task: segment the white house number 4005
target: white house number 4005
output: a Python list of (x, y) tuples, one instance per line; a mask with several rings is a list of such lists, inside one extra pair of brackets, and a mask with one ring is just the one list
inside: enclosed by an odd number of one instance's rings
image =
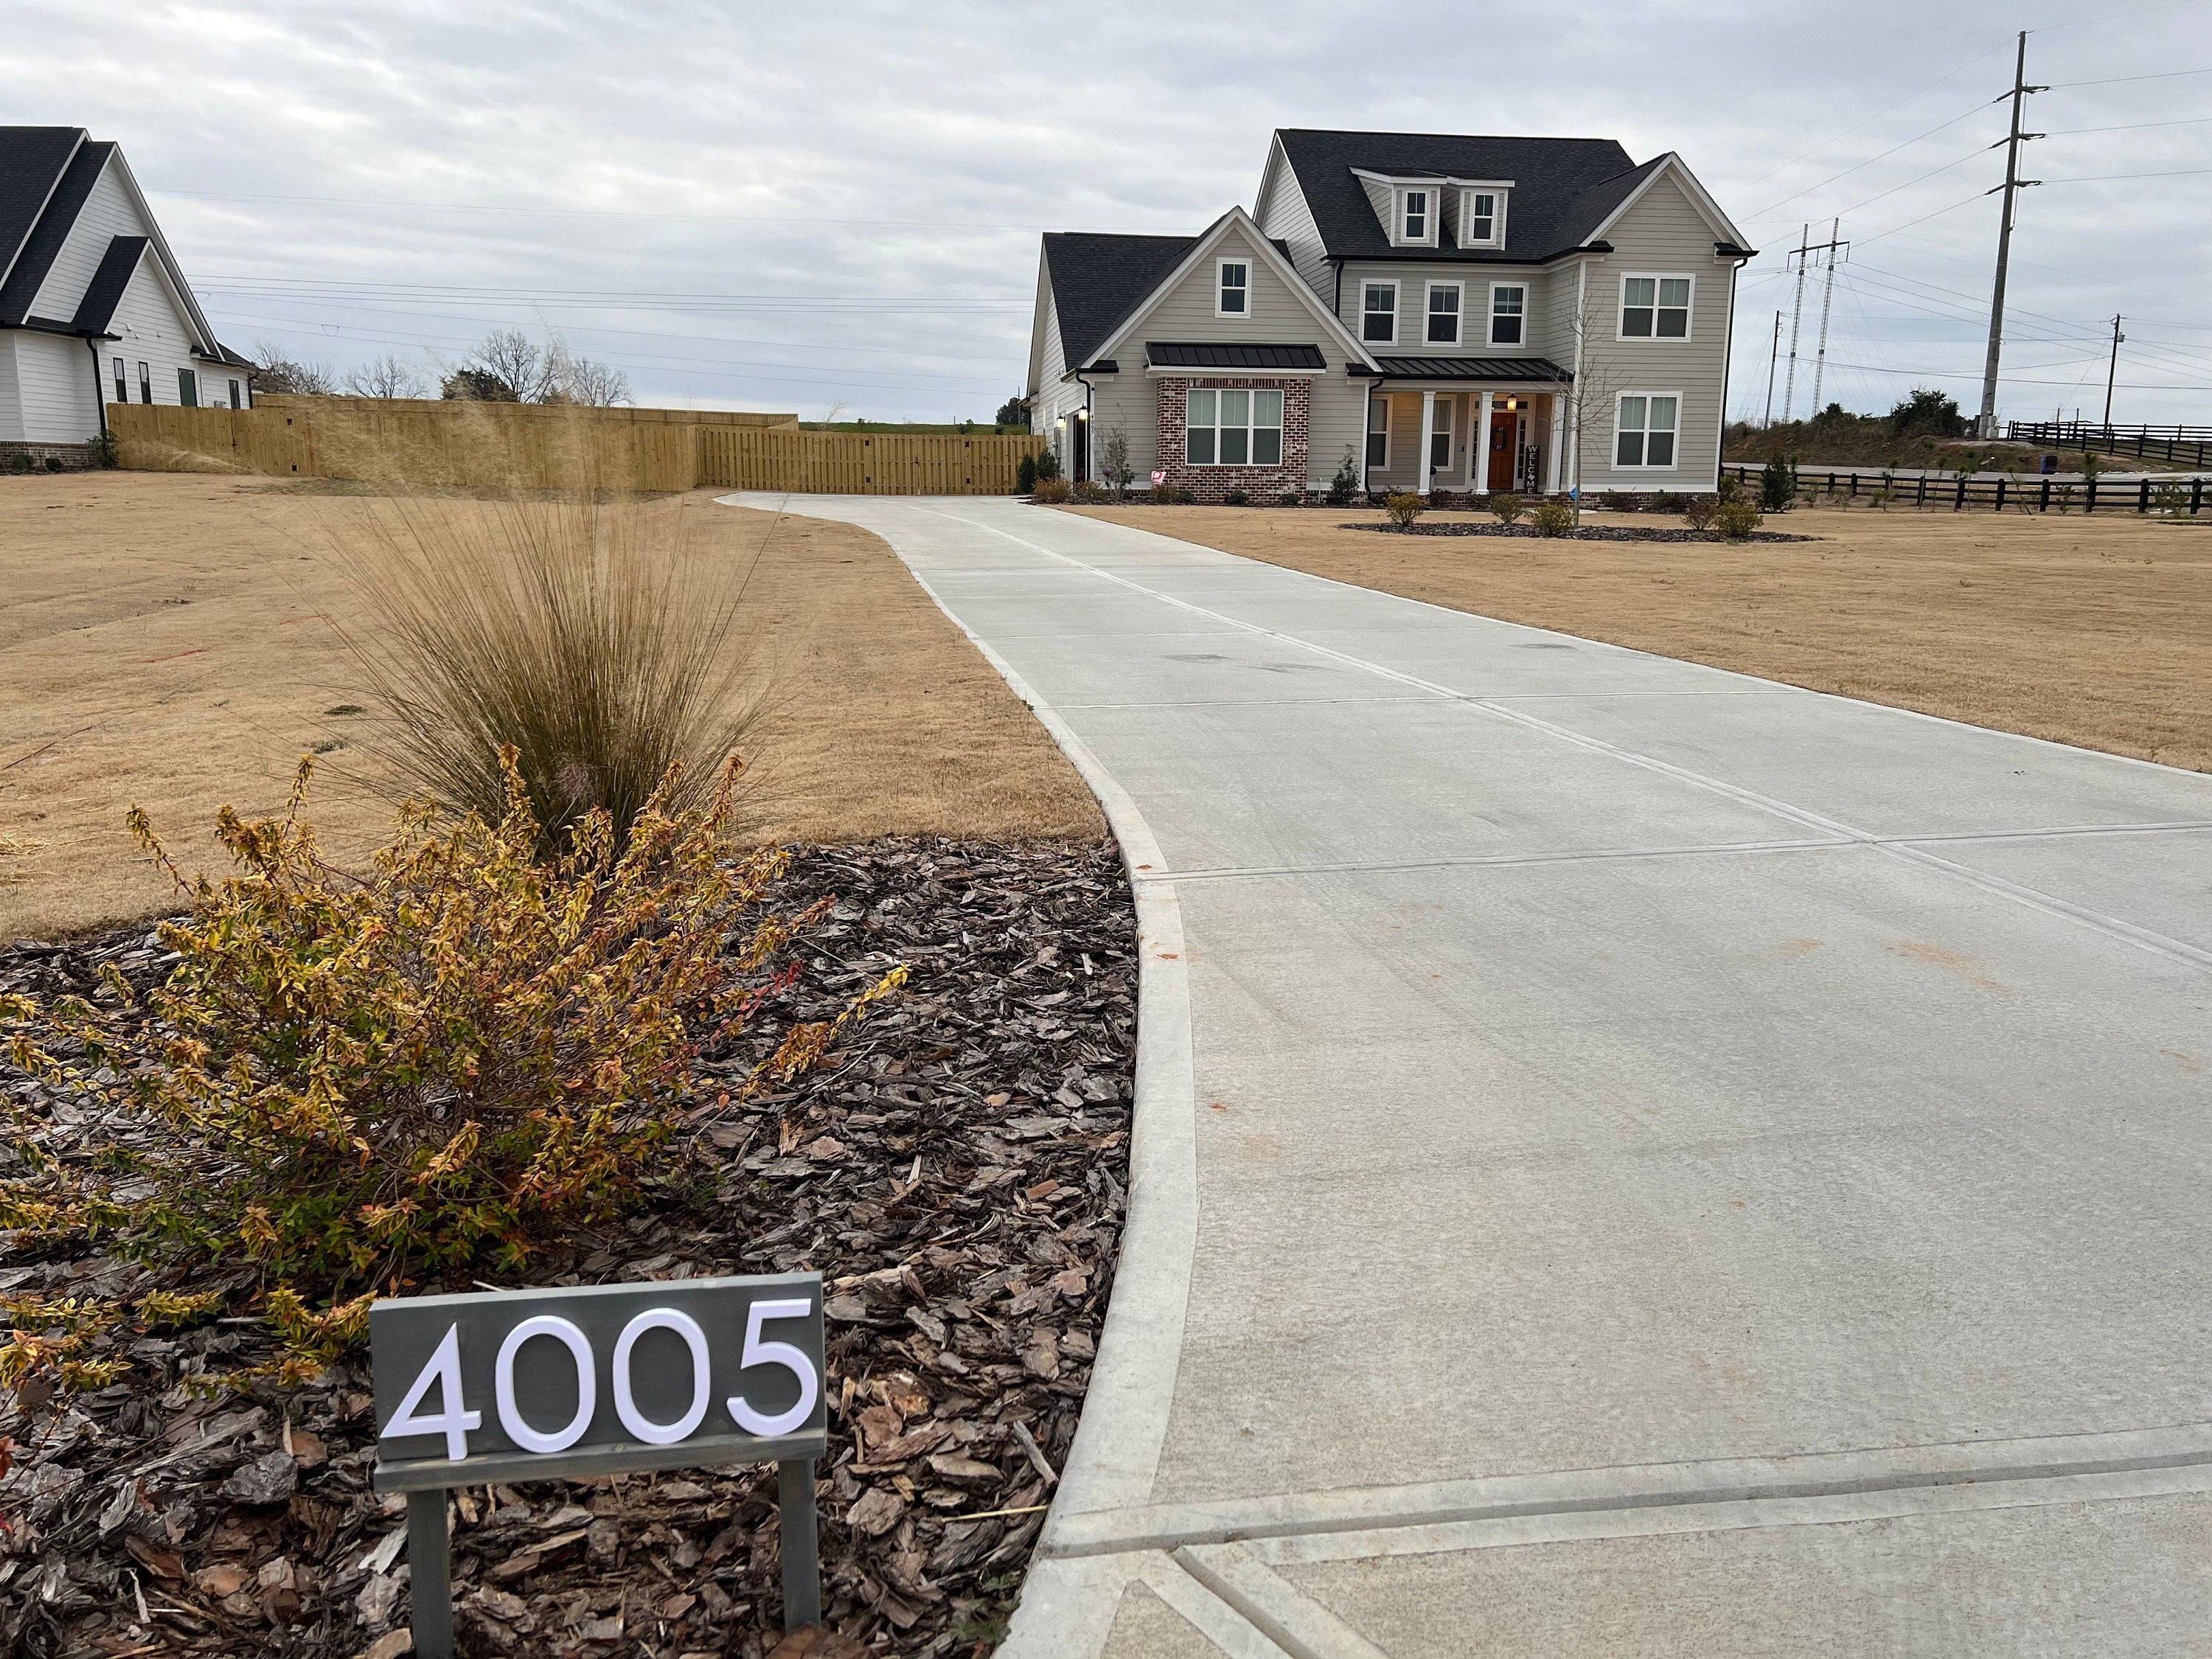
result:
[[(597, 1407), (597, 1361), (587, 1335), (569, 1320), (550, 1315), (532, 1317), (514, 1327), (501, 1345), (495, 1365), (495, 1405), (501, 1426), (514, 1443), (535, 1454), (563, 1451), (583, 1437)], [(617, 1414), (631, 1436), (650, 1444), (672, 1444), (696, 1432), (708, 1410), (712, 1387), (707, 1335), (695, 1319), (677, 1309), (658, 1308), (641, 1312), (629, 1322), (617, 1340), (611, 1363), (611, 1383)], [(799, 1398), (787, 1410), (772, 1413), (760, 1412), (736, 1394), (726, 1401), (730, 1416), (746, 1432), (767, 1438), (793, 1432), (807, 1421), (819, 1397), (820, 1379), (808, 1355), (789, 1344), (763, 1340), (761, 1328), (769, 1322), (805, 1317), (812, 1309), (809, 1298), (756, 1300), (750, 1304), (740, 1367), (770, 1364), (787, 1369), (799, 1381)], [(465, 1407), (461, 1382), (458, 1326), (450, 1327), (422, 1370), (410, 1387), (381, 1437), (442, 1434), (450, 1462), (462, 1462), (467, 1455), (467, 1433), (482, 1426), (482, 1413)], [(565, 1346), (574, 1364), (578, 1399), (573, 1419), (550, 1432), (525, 1419), (514, 1397), (514, 1369), (518, 1355), (527, 1341), (543, 1336)], [(645, 1416), (632, 1395), (631, 1359), (637, 1340), (655, 1328), (674, 1332), (690, 1349), (693, 1384), (689, 1407), (682, 1416), (665, 1424)], [(441, 1409), (431, 1413), (420, 1409), (434, 1383), (441, 1389)]]

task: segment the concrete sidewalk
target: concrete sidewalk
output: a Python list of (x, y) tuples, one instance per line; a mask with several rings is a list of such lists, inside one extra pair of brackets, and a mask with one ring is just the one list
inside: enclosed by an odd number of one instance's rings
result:
[(1133, 1214), (1098, 1373), (1008, 1648), (1018, 1656), (2203, 1653), (2212, 1613), (2212, 778), (1997, 734), (1354, 589), (1135, 531), (1004, 501), (743, 497), (881, 533), (1032, 701), (1102, 793), (1138, 876), (1146, 959)]

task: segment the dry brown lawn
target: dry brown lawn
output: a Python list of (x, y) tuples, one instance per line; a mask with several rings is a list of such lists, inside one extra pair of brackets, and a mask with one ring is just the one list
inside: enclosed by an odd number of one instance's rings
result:
[[(1428, 602), (1982, 725), (2201, 770), (2212, 770), (2212, 525), (2168, 525), (2134, 518), (1809, 509), (1769, 520), (1768, 526), (1820, 538), (1790, 544), (1651, 544), (1405, 537), (1342, 529), (1382, 517), (1367, 509), (1070, 508), (1263, 561)], [(1589, 514), (1589, 523), (1654, 523), (1649, 516)]]
[[(311, 811), (333, 854), (352, 860), (376, 843), (391, 819), (378, 769), (356, 743), (363, 718), (337, 711), (369, 701), (328, 618), (347, 615), (349, 591), (329, 547), (361, 504), (257, 478), (114, 472), (0, 481), (0, 939), (80, 930), (162, 910), (169, 890), (128, 842), (123, 814), (142, 802), (188, 868), (213, 866), (212, 816), (226, 801), (249, 816), (280, 807), (301, 753), (325, 746)], [(717, 506), (704, 492), (651, 502), (642, 510), (697, 514), (701, 547), (750, 568), (742, 613), (763, 713), (749, 749), (750, 833), (759, 840), (855, 841), (889, 834), (938, 834), (1004, 840), (1103, 836), (1104, 826), (1089, 792), (1030, 714), (876, 537), (852, 527)]]

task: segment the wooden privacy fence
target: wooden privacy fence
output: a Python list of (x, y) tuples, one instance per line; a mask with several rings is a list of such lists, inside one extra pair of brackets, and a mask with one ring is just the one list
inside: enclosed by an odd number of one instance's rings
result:
[[(1796, 473), (1799, 496), (1808, 499), (1823, 495), (1832, 500), (1965, 510), (1972, 507), (2029, 512), (2114, 511), (2197, 516), (2204, 504), (2205, 480), (2200, 478), (2155, 483), (2148, 477), (2122, 483), (2067, 483), (2044, 477), (1977, 478), (1963, 475), (1907, 477), (1800, 469)], [(1756, 488), (1762, 477), (1763, 467), (1729, 463), (1723, 470)]]
[(916, 436), (806, 432), (786, 426), (709, 420), (661, 421), (618, 418), (637, 411), (591, 411), (492, 404), (287, 398), (246, 410), (112, 404), (107, 410), (123, 466), (139, 470), (244, 471), (272, 475), (534, 489), (581, 487), (672, 492), (703, 486), (801, 493), (905, 494), (1012, 494), (1020, 455), (1042, 451), (1044, 440), (1030, 434)]
[(930, 495), (1010, 494), (1015, 489), (1020, 457), (1042, 452), (1044, 439), (1030, 434), (914, 435), (795, 431), (787, 429), (700, 429), (699, 483), (763, 491), (807, 493)]

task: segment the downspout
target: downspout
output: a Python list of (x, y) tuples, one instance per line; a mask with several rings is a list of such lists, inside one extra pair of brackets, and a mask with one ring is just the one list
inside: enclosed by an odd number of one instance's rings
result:
[(1372, 430), (1372, 406), (1376, 385), (1374, 378), (1366, 378), (1363, 424), (1359, 441), (1360, 467), (1360, 490), (1363, 499), (1370, 494), (1369, 460), (1370, 447), (1369, 436)]
[(1568, 488), (1578, 504), (1583, 438), (1583, 348), (1588, 322), (1586, 299), (1588, 258), (1577, 259), (1577, 285), (1573, 372), (1573, 392), (1569, 404), (1571, 433), (1569, 457), (1571, 470)]
[(82, 337), (94, 362), (94, 368), (93, 385), (100, 435), (103, 438), (110, 436), (110, 428), (105, 415), (105, 400), (102, 386), (102, 367), (98, 339), (88, 334)]
[(1727, 324), (1724, 331), (1723, 374), (1717, 429), (1713, 489), (1718, 492), (1723, 465), (1723, 459), (1728, 421), (1726, 405), (1731, 377), (1733, 328), (1737, 276), (1745, 261), (1741, 258), (1731, 260), (1729, 301)]

